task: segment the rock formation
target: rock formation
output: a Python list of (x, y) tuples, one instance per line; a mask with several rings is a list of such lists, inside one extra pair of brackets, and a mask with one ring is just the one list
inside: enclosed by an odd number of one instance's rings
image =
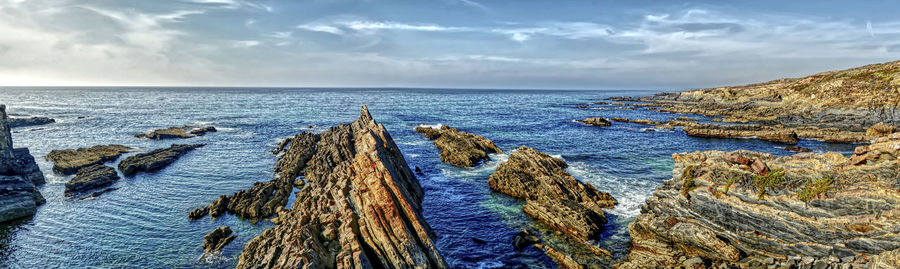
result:
[(313, 155), (306, 163), (304, 173), (306, 183), (298, 194), (291, 210), (282, 210), (273, 221), (276, 225), (247, 243), (238, 263), (238, 268), (448, 268), (433, 244), (434, 236), (429, 226), (422, 217), (421, 204), (424, 195), (421, 186), (410, 170), (401, 153), (384, 127), (373, 120), (364, 106), (359, 119), (348, 125), (336, 126), (321, 134)]
[(35, 186), (45, 183), (44, 177), (27, 148), (14, 148), (5, 105), (0, 105), (0, 223), (34, 215), (36, 207), (46, 202)]
[(51, 118), (45, 117), (30, 117), (26, 118), (9, 118), (9, 127), (12, 128), (31, 126), (50, 124), (55, 122), (55, 120)]
[(132, 148), (120, 145), (99, 145), (88, 148), (84, 148), (60, 150), (53, 150), (44, 158), (55, 163), (53, 169), (57, 174), (68, 175), (75, 174), (78, 170), (82, 168), (116, 160), (124, 153), (132, 150)]
[(799, 142), (797, 133), (789, 129), (785, 129), (770, 127), (766, 127), (758, 125), (727, 125), (705, 124), (696, 124), (698, 125), (687, 126), (683, 129), (686, 134), (690, 136), (709, 138), (749, 138), (754, 137), (763, 140), (791, 144)]
[(582, 120), (579, 121), (579, 122), (590, 125), (604, 127), (611, 126), (611, 122), (601, 117), (597, 117), (593, 118), (589, 118)]
[(138, 134), (134, 137), (141, 138), (158, 139), (156, 140), (165, 139), (188, 138), (204, 135), (209, 132), (215, 132), (218, 130), (216, 128), (211, 126), (205, 127), (197, 127), (189, 126), (185, 125), (180, 127), (171, 127), (164, 129), (160, 129), (154, 130), (149, 133), (145, 134)]
[(443, 161), (455, 166), (464, 167), (473, 167), (479, 162), (483, 160), (490, 160), (488, 153), (503, 153), (492, 141), (481, 136), (461, 131), (455, 128), (451, 128), (447, 126), (443, 126), (439, 128), (434, 128), (419, 126), (416, 131), (424, 134), (427, 139), (432, 140), (434, 144), (441, 152), (440, 157)]
[(205, 144), (174, 144), (168, 148), (154, 150), (150, 152), (138, 154), (127, 158), (119, 163), (118, 166), (119, 170), (126, 176), (132, 176), (139, 172), (151, 172), (159, 170), (169, 165), (185, 154), (199, 147), (205, 146)]
[(203, 246), (204, 252), (208, 253), (220, 251), (228, 244), (234, 240), (237, 236), (232, 234), (232, 230), (227, 226), (223, 226), (215, 229), (209, 233), (204, 236), (204, 242)]
[(620, 122), (625, 122), (641, 124), (650, 125), (660, 125), (664, 123), (662, 123), (650, 120), (642, 119), (635, 120), (631, 119), (624, 118), (618, 117), (613, 117), (615, 118), (610, 118), (611, 121)]
[(804, 152), (809, 152), (813, 151), (811, 150), (810, 149), (798, 146), (788, 146), (790, 147), (785, 147), (785, 151)]
[(880, 263), (886, 257), (896, 258), (900, 240), (900, 185), (896, 174), (900, 166), (900, 133), (876, 140), (872, 145), (857, 147), (854, 155), (848, 158), (836, 153), (815, 154), (803, 153), (776, 158), (768, 154), (741, 150), (732, 152), (712, 151), (678, 154), (673, 155), (675, 166), (672, 179), (665, 181), (646, 202), (636, 220), (628, 226), (633, 244), (627, 261), (617, 268), (653, 268), (683, 266), (680, 261), (699, 260), (703, 266), (773, 266), (777, 268), (811, 267), (820, 268), (859, 268), (851, 264)]
[(120, 178), (114, 168), (100, 164), (99, 164), (79, 169), (74, 178), (65, 184), (65, 189), (64, 194), (67, 196), (73, 196), (88, 191), (108, 186), (119, 180)]
[(563, 161), (528, 147), (523, 146), (511, 153), (507, 162), (502, 163), (490, 177), (488, 183), (492, 190), (517, 198), (527, 200), (523, 210), (527, 215), (566, 235), (570, 238), (599, 254), (607, 252), (592, 245), (590, 241), (598, 238), (606, 221), (605, 215), (602, 209), (614, 207), (618, 202), (608, 193), (599, 191), (589, 184), (580, 182), (565, 171), (567, 164)]

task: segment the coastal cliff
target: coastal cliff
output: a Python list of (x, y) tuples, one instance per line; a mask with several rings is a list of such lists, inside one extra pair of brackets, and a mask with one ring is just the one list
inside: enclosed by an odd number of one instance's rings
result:
[(239, 259), (238, 268), (444, 268), (448, 267), (434, 245), (434, 234), (421, 215), (424, 192), (391, 137), (382, 125), (376, 123), (364, 106), (359, 119), (349, 124), (335, 126), (320, 135), (315, 147), (301, 154), (313, 153), (307, 157), (296, 157), (295, 162), (305, 162), (305, 167), (278, 162), (286, 168), (280, 171), (296, 171), (302, 168), (305, 182), (290, 210), (281, 210), (273, 221), (276, 225), (247, 243)]
[(900, 243), (900, 183), (897, 176), (900, 165), (900, 134), (877, 139), (872, 145), (857, 147), (854, 155), (848, 158), (836, 153), (815, 154), (805, 153), (776, 158), (769, 154), (741, 150), (732, 152), (712, 151), (677, 154), (673, 155), (675, 162), (672, 179), (666, 181), (646, 201), (639, 216), (628, 226), (633, 244), (627, 261), (617, 266), (621, 269), (684, 266), (690, 268), (726, 268), (734, 266), (774, 266), (781, 268), (812, 266), (816, 268), (861, 268), (865, 263), (870, 268), (896, 268)]
[(46, 201), (35, 186), (45, 184), (45, 179), (34, 159), (27, 148), (14, 148), (7, 114), (5, 105), (0, 105), (0, 223), (33, 215), (38, 207)]

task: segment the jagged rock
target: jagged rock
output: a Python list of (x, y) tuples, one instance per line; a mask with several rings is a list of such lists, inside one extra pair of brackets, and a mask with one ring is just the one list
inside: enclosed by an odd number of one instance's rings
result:
[[(741, 150), (732, 152), (712, 151), (678, 154), (673, 155), (675, 166), (672, 179), (666, 181), (648, 198), (639, 215), (628, 227), (633, 244), (627, 261), (617, 268), (653, 268), (678, 266), (678, 257), (700, 257), (709, 264), (723, 263), (731, 266), (772, 258), (780, 265), (786, 265), (794, 256), (809, 259), (804, 264), (814, 266), (822, 261), (836, 265), (856, 263), (860, 260), (835, 261), (832, 257), (894, 255), (889, 253), (900, 248), (900, 182), (895, 175), (900, 166), (900, 133), (874, 141), (871, 145), (858, 147), (854, 155), (862, 161), (854, 162), (838, 153), (800, 154), (776, 158), (769, 154)], [(762, 175), (746, 164), (757, 162), (765, 164), (769, 171)]]
[(686, 126), (683, 130), (690, 136), (709, 138), (747, 138), (754, 137), (763, 140), (791, 144), (799, 142), (798, 134), (791, 130), (787, 130), (775, 128), (769, 128), (758, 125), (728, 125), (706, 124), (696, 124), (698, 125)]
[(164, 129), (160, 129), (154, 130), (149, 133), (145, 134), (138, 134), (134, 137), (141, 138), (158, 139), (156, 140), (165, 139), (188, 138), (198, 136), (202, 136), (209, 132), (217, 132), (216, 128), (211, 126), (207, 127), (199, 127), (189, 126), (185, 125), (180, 127), (171, 127)]
[(5, 105), (0, 105), (0, 223), (33, 215), (38, 205), (45, 204), (45, 200), (35, 186), (45, 183), (44, 177), (27, 148), (14, 148)]
[(9, 127), (12, 128), (31, 126), (43, 125), (53, 123), (55, 122), (55, 119), (50, 118), (46, 117), (29, 117), (27, 118), (9, 118)]
[(803, 152), (811, 152), (811, 150), (810, 149), (798, 146), (790, 146), (785, 148), (786, 151)]
[(880, 122), (870, 127), (866, 130), (866, 136), (880, 137), (889, 135), (897, 131), (896, 127), (894, 126), (886, 125), (882, 122)]
[(563, 161), (528, 147), (523, 146), (511, 153), (507, 162), (502, 163), (489, 178), (488, 183), (492, 190), (517, 198), (527, 200), (523, 210), (527, 215), (540, 221), (550, 227), (563, 233), (570, 238), (589, 248), (597, 248), (587, 242), (598, 237), (603, 230), (603, 226), (606, 222), (605, 214), (601, 209), (614, 207), (618, 202), (608, 193), (599, 191), (591, 185), (579, 181), (565, 171), (567, 164)]
[(217, 228), (204, 236), (204, 242), (203, 246), (204, 252), (208, 253), (213, 252), (220, 251), (228, 244), (234, 240), (237, 236), (231, 234), (233, 233), (230, 227), (226, 226), (222, 226)]
[(132, 176), (139, 172), (151, 172), (159, 170), (169, 165), (185, 154), (199, 147), (205, 146), (205, 144), (173, 144), (171, 147), (163, 149), (157, 149), (147, 153), (143, 153), (131, 156), (120, 162), (118, 166), (119, 170), (126, 176)]
[(119, 180), (120, 178), (114, 168), (100, 164), (95, 165), (79, 169), (74, 178), (65, 184), (65, 189), (64, 194), (67, 196), (72, 196), (83, 192), (108, 186)]
[(277, 225), (247, 243), (238, 263), (237, 268), (448, 268), (433, 244), (433, 233), (421, 214), (421, 204), (424, 194), (420, 185), (410, 170), (401, 153), (383, 126), (373, 120), (364, 106), (359, 119), (348, 125), (339, 125), (323, 133), (312, 158), (308, 161), (304, 172), (307, 183), (300, 191), (291, 211), (281, 211), (276, 220)]
[(53, 169), (57, 174), (68, 175), (74, 174), (81, 168), (100, 164), (118, 159), (124, 153), (132, 150), (133, 148), (120, 145), (99, 145), (88, 148), (84, 148), (60, 150), (53, 150), (44, 158), (55, 163)]
[(432, 140), (434, 144), (441, 152), (440, 157), (443, 161), (459, 167), (473, 167), (480, 161), (490, 159), (488, 153), (503, 153), (492, 141), (481, 136), (461, 131), (457, 129), (446, 126), (439, 128), (434, 128), (419, 126), (416, 131), (424, 134), (427, 139)]
[(223, 195), (209, 205), (203, 208), (196, 209), (189, 213), (189, 220), (195, 220), (201, 218), (207, 214), (214, 218), (228, 212), (246, 219), (255, 220), (269, 217), (275, 214), (286, 205), (294, 186), (302, 187), (305, 183), (300, 177), (306, 167), (307, 163), (317, 151), (317, 144), (320, 139), (320, 135), (305, 132), (299, 134), (294, 137), (283, 140), (272, 152), (279, 156), (274, 169), (275, 178), (268, 182), (255, 182), (252, 188), (240, 191), (230, 196)]
[(580, 120), (579, 122), (595, 126), (600, 126), (602, 127), (611, 126), (611, 122), (601, 117), (596, 117), (594, 118), (588, 118), (584, 120)]

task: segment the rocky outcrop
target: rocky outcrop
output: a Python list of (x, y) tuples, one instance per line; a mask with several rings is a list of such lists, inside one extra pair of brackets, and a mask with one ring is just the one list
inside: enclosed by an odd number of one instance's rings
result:
[(660, 125), (664, 123), (662, 123), (650, 120), (644, 119), (637, 119), (637, 120), (618, 117), (613, 117), (615, 118), (610, 118), (611, 121), (620, 122), (624, 122), (641, 124), (650, 125)]
[(523, 146), (511, 153), (507, 162), (502, 163), (489, 178), (488, 183), (492, 190), (517, 198), (527, 200), (523, 210), (527, 215), (564, 234), (575, 241), (591, 249), (597, 253), (606, 253), (589, 242), (595, 239), (603, 232), (603, 226), (606, 222), (605, 214), (602, 209), (614, 207), (618, 202), (608, 193), (599, 191), (591, 185), (579, 181), (565, 171), (567, 164), (563, 161), (528, 147)]
[(223, 195), (208, 206), (190, 211), (189, 216), (190, 221), (209, 215), (214, 218), (226, 213), (230, 213), (246, 219), (256, 220), (273, 216), (287, 204), (294, 186), (302, 187), (305, 183), (304, 179), (300, 178), (308, 162), (316, 152), (320, 135), (305, 132), (299, 134), (292, 138), (287, 138), (280, 143), (273, 152), (278, 158), (274, 170), (275, 178), (267, 182), (255, 182), (252, 188), (240, 191), (232, 195)]
[(696, 124), (698, 125), (687, 126), (683, 129), (686, 134), (690, 136), (709, 138), (756, 138), (768, 141), (792, 144), (799, 142), (797, 133), (789, 129), (785, 130), (780, 128), (768, 127), (757, 125), (728, 125), (706, 124)]
[(79, 169), (74, 178), (65, 184), (65, 189), (64, 194), (67, 196), (72, 196), (92, 190), (109, 186), (119, 180), (120, 178), (114, 168), (100, 164), (95, 165)]
[(126, 176), (132, 176), (140, 172), (151, 172), (159, 170), (173, 163), (182, 156), (195, 149), (206, 145), (204, 144), (174, 144), (168, 148), (162, 149), (157, 149), (150, 152), (138, 154), (127, 158), (119, 163), (118, 166), (119, 170)]
[(429, 226), (422, 217), (421, 204), (424, 195), (421, 186), (410, 170), (403, 156), (384, 127), (373, 120), (364, 106), (359, 119), (347, 125), (336, 126), (321, 134), (313, 155), (306, 163), (304, 171), (306, 183), (299, 193), (291, 210), (281, 211), (273, 221), (276, 225), (247, 243), (238, 263), (238, 268), (448, 268), (433, 244), (434, 236)]
[(205, 253), (217, 252), (222, 250), (225, 246), (234, 240), (237, 236), (232, 234), (233, 232), (230, 227), (226, 226), (222, 226), (217, 228), (204, 236), (204, 241), (203, 248)]
[(445, 162), (455, 166), (464, 167), (474, 167), (478, 162), (490, 159), (488, 153), (503, 153), (492, 141), (481, 136), (461, 131), (455, 128), (451, 128), (447, 126), (442, 126), (438, 128), (419, 126), (416, 131), (425, 135), (426, 139), (433, 140), (434, 145), (441, 151), (440, 158)]
[(138, 134), (134, 137), (141, 138), (158, 139), (156, 140), (165, 139), (192, 138), (191, 137), (202, 136), (210, 132), (215, 132), (218, 130), (216, 128), (211, 126), (205, 127), (199, 127), (189, 126), (185, 125), (180, 127), (171, 127), (164, 129), (160, 129), (154, 130), (149, 133), (145, 134)]
[(29, 117), (25, 118), (9, 118), (9, 127), (12, 128), (32, 126), (43, 125), (54, 123), (55, 119), (50, 118), (46, 117)]
[(44, 177), (27, 148), (14, 148), (5, 105), (0, 105), (0, 223), (33, 215), (38, 207), (46, 201), (36, 187), (45, 183)]
[(611, 126), (611, 122), (601, 117), (597, 117), (593, 118), (588, 118), (583, 120), (577, 121), (586, 124), (595, 126), (606, 127)]
[(810, 149), (798, 146), (788, 146), (790, 147), (785, 147), (786, 152), (787, 151), (800, 152), (809, 152), (813, 151), (811, 150)]
[(132, 148), (120, 145), (99, 145), (88, 148), (84, 148), (60, 150), (53, 150), (44, 158), (55, 163), (53, 169), (57, 174), (68, 175), (75, 174), (79, 169), (100, 164), (118, 159), (122, 154), (132, 150)]
[(654, 268), (679, 266), (683, 260), (700, 259), (703, 266), (753, 266), (799, 266), (843, 268), (869, 262), (872, 269), (878, 257), (895, 257), (900, 244), (900, 183), (896, 175), (900, 165), (900, 135), (895, 134), (887, 138), (880, 138), (870, 145), (857, 147), (854, 155), (848, 158), (836, 153), (815, 154), (803, 153), (777, 158), (768, 154), (740, 150), (732, 152), (712, 151), (672, 155), (675, 161), (672, 179), (666, 181), (647, 200), (636, 220), (628, 226), (633, 244), (627, 261), (617, 268)]

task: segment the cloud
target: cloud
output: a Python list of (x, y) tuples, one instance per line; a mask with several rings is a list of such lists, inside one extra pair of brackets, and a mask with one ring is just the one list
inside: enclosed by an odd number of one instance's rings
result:
[(238, 40), (240, 41), (236, 41), (232, 42), (232, 46), (236, 48), (249, 48), (257, 46), (261, 44), (261, 42), (257, 40)]
[(270, 13), (274, 11), (274, 8), (271, 6), (254, 2), (249, 1), (233, 0), (182, 0), (190, 3), (205, 5), (209, 5), (221, 8), (234, 10), (242, 8), (247, 8), (264, 11)]
[(333, 26), (324, 25), (318, 24), (303, 24), (305, 25), (300, 25), (296, 26), (296, 28), (308, 31), (317, 32), (321, 32), (328, 33), (336, 35), (343, 35), (344, 31), (337, 27)]
[(337, 35), (344, 35), (348, 33), (375, 34), (381, 31), (439, 32), (446, 33), (481, 33), (496, 34), (507, 37), (511, 40), (522, 43), (537, 35), (553, 36), (568, 39), (585, 39), (605, 37), (610, 35), (612, 29), (608, 26), (587, 22), (553, 22), (539, 23), (529, 27), (522, 27), (518, 24), (506, 24), (476, 27), (451, 26), (423, 23), (406, 23), (390, 21), (346, 20), (336, 20), (329, 23), (318, 22), (299, 25), (296, 28), (308, 31), (329, 33)]

